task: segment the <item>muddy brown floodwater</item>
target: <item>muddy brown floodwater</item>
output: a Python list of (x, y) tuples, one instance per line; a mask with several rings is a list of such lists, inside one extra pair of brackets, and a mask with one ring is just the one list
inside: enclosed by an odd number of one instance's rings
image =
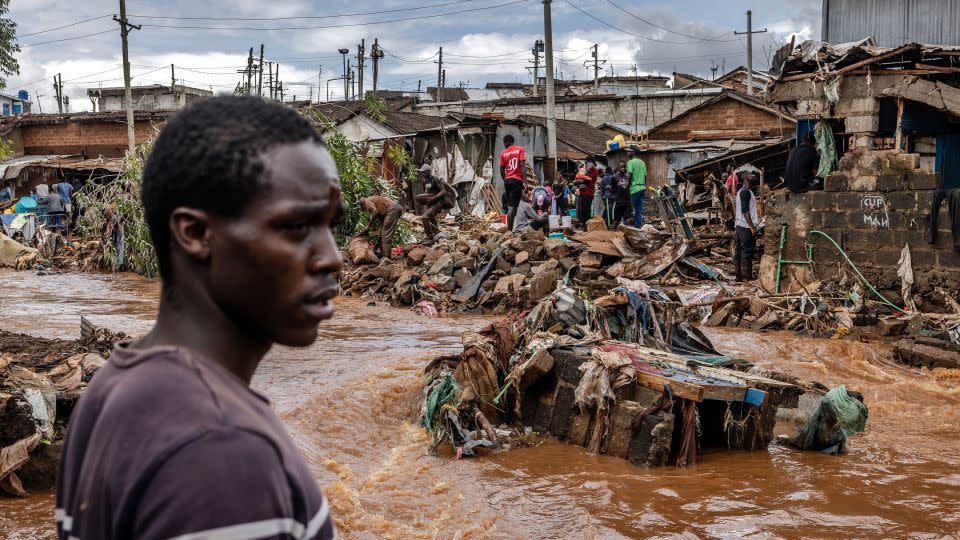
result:
[[(942, 386), (930, 376), (890, 364), (889, 347), (873, 343), (802, 339), (787, 333), (758, 334), (727, 329), (706, 330), (720, 350), (768, 367), (833, 386), (842, 383), (863, 392), (871, 411), (866, 434), (853, 437), (850, 452), (838, 458), (777, 447), (754, 453), (711, 451), (694, 467), (640, 470), (619, 459), (589, 455), (580, 448), (553, 443), (458, 462), (427, 455), (427, 437), (414, 421), (425, 358), (458, 350), (462, 330), (482, 326), (487, 320), (474, 317), (423, 318), (407, 311), (367, 306), (364, 300), (339, 298), (334, 321), (321, 327), (321, 339), (309, 349), (274, 349), (263, 363), (253, 384), (272, 400), (329, 496), (341, 534), (348, 538), (605, 538), (640, 537), (929, 538), (956, 537), (960, 524), (960, 389)], [(0, 273), (0, 328), (43, 336), (76, 337), (80, 313), (101, 325), (137, 335), (149, 328), (159, 292), (156, 283), (135, 276), (75, 274), (50, 276), (5, 272)], [(40, 493), (26, 500), (0, 499), (0, 538), (53, 538), (53, 495)]]

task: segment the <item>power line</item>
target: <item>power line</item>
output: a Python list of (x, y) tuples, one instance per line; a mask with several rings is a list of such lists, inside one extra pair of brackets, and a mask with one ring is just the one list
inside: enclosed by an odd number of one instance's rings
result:
[(733, 41), (731, 40), (718, 40), (717, 38), (730, 34), (728, 32), (716, 36), (713, 38), (706, 38), (695, 36), (681, 32), (662, 26), (658, 25), (643, 18), (622, 7), (611, 0), (606, 1), (623, 12), (638, 20), (656, 28), (667, 31), (667, 32), (702, 41)]
[(43, 30), (26, 34), (16, 36), (18, 39), (36, 35), (67, 28), (90, 22), (106, 18), (110, 18), (112, 15), (103, 15), (101, 16), (95, 17), (79, 21), (65, 25), (53, 28)]
[(20, 48), (34, 47), (35, 46), (61, 42), (90, 37), (114, 32), (116, 31), (112, 29), (99, 32), (84, 35), (41, 42), (20, 45)]
[(563, 0), (569, 5), (585, 15), (604, 25), (621, 32), (635, 37), (651, 41), (670, 44), (685, 45), (698, 44), (703, 42), (690, 41), (686, 42), (663, 40), (642, 35), (631, 32), (618, 27), (607, 22), (580, 8), (569, 0)]
[(275, 27), (242, 27), (220, 26), (183, 26), (177, 25), (143, 24), (144, 27), (166, 28), (188, 30), (223, 30), (246, 31), (306, 30), (338, 28), (368, 26), (434, 18), (500, 8), (527, 2), (531, 0), (514, 0), (505, 3), (450, 12), (388, 20), (357, 23), (349, 23), (328, 25), (310, 26)]
[(318, 16), (263, 17), (253, 17), (249, 18), (237, 17), (188, 17), (166, 16), (138, 15), (129, 15), (129, 17), (134, 17), (145, 19), (186, 20), (204, 20), (227, 21), (265, 21), (298, 20), (304, 19), (311, 20), (374, 15), (385, 13), (404, 12), (415, 11), (466, 3), (472, 0), (457, 0), (449, 2), (424, 6), (404, 8), (398, 8), (373, 12), (365, 12), (338, 14)]

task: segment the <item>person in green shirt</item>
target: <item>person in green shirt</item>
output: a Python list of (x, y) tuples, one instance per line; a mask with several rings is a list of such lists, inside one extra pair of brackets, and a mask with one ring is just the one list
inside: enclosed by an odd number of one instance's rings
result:
[(630, 197), (634, 215), (634, 227), (642, 227), (644, 219), (643, 214), (644, 198), (647, 172), (645, 163), (639, 157), (639, 149), (632, 146), (628, 152), (630, 159), (627, 164), (627, 173), (630, 178)]

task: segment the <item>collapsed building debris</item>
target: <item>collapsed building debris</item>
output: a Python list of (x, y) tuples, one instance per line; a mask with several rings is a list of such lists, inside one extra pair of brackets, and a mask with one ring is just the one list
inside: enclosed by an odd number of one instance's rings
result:
[(48, 490), (53, 488), (68, 420), (76, 403), (90, 379), (105, 364), (114, 343), (126, 336), (93, 326), (82, 318), (80, 339), (75, 341), (42, 338), (0, 330), (0, 492), (17, 497), (28, 496), (27, 490)]
[[(423, 393), (421, 424), (431, 433), (434, 451), (442, 444), (451, 444), (456, 456), (473, 455), (478, 447), (509, 447), (527, 444), (531, 431), (587, 448), (590, 452), (621, 457), (640, 467), (693, 464), (707, 447), (761, 451), (772, 441), (778, 409), (797, 409), (802, 395), (809, 392), (817, 399), (824, 395), (823, 386), (794, 380), (782, 375), (755, 372), (750, 363), (720, 355), (704, 335), (684, 321), (671, 318), (668, 311), (647, 310), (652, 289), (647, 289), (646, 300), (639, 298), (643, 285), (624, 290), (630, 299), (626, 304), (585, 301), (562, 283), (529, 312), (493, 323), (479, 332), (464, 332), (462, 354), (435, 358), (425, 369), (428, 376)], [(816, 439), (819, 451), (827, 441), (835, 451), (841, 451), (847, 435), (862, 431), (865, 420), (842, 425), (836, 436), (835, 414), (826, 418), (829, 405), (821, 405), (811, 440)]]

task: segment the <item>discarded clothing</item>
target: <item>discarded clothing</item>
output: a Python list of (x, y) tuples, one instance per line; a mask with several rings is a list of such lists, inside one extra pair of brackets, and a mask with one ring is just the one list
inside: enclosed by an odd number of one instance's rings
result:
[(942, 188), (938, 188), (935, 192), (929, 220), (929, 243), (936, 243), (939, 225), (939, 214), (941, 205), (945, 200), (949, 213), (949, 218), (951, 221), (951, 231), (954, 243), (954, 250), (960, 252), (960, 188), (946, 189)]
[(843, 385), (829, 391), (822, 399), (817, 409), (794, 439), (793, 444), (802, 450), (813, 450), (825, 453), (838, 454), (844, 452), (848, 437), (864, 431), (869, 412), (862, 400), (849, 394)]

